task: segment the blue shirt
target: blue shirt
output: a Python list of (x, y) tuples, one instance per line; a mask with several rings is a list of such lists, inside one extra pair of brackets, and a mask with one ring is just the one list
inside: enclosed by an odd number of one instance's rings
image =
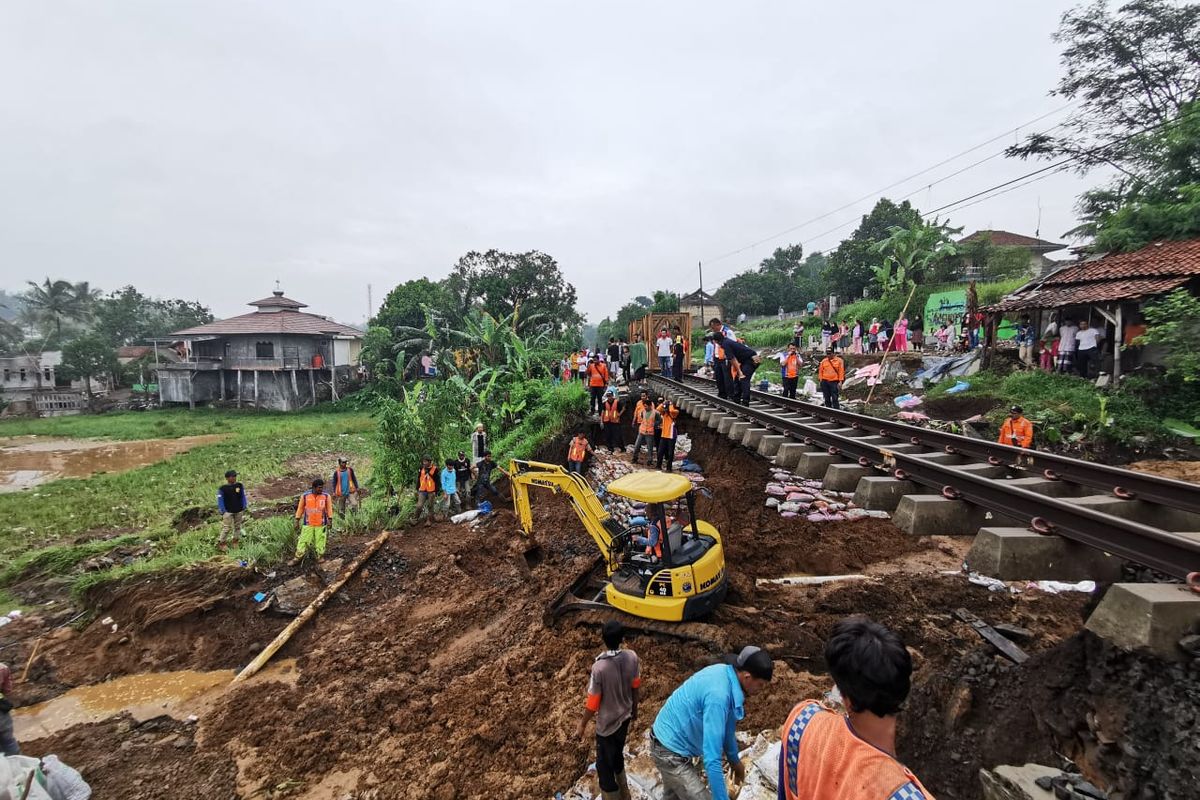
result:
[(341, 471), (339, 476), (341, 493), (343, 495), (348, 495), (350, 492), (350, 470), (346, 469)]
[(447, 494), (455, 494), (457, 490), (457, 474), (455, 468), (450, 467), (442, 469), (440, 478), (442, 491)]
[(705, 348), (705, 354), (704, 359), (706, 364), (710, 364), (713, 362), (715, 354), (715, 344), (711, 341), (707, 341)]
[(723, 753), (732, 763), (738, 760), (738, 747), (735, 735), (736, 723), (744, 717), (744, 695), (733, 667), (726, 664), (718, 664), (701, 670), (690, 677), (672, 693), (656, 717), (652, 730), (658, 741), (670, 751), (686, 757), (702, 757), (713, 800), (728, 800), (722, 765)]

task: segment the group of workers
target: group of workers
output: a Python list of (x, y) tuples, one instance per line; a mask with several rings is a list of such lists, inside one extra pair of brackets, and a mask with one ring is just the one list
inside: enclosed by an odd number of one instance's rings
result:
[(415, 521), (425, 520), (431, 526), (439, 514), (447, 519), (457, 513), (467, 510), (472, 505), (478, 506), (486, 500), (499, 499), (499, 494), (493, 483), (493, 476), (498, 466), (488, 446), (487, 435), (483, 424), (477, 424), (471, 439), (471, 458), (461, 449), (455, 458), (447, 458), (443, 467), (439, 468), (432, 457), (425, 456), (418, 471)]
[[(858, 616), (836, 624), (825, 648), (825, 662), (842, 699), (844, 714), (810, 698), (797, 703), (782, 724), (777, 785), (780, 800), (924, 800), (931, 797), (918, 780), (896, 757), (897, 719), (911, 688), (912, 659), (903, 641), (893, 630)], [(696, 672), (675, 689), (659, 710), (650, 728), (650, 755), (661, 777), (663, 800), (729, 800), (723, 767), (727, 762), (736, 785), (744, 784), (746, 769), (740, 757), (735, 726), (745, 715), (746, 700), (768, 691), (773, 675), (773, 660), (761, 647), (750, 646)], [(601, 631), (604, 649), (592, 663), (584, 710), (575, 734), (586, 741), (589, 724), (595, 719), (596, 769), (603, 800), (631, 800), (623, 753), (631, 725), (638, 717), (642, 667), (635, 651), (622, 646), (626, 632), (620, 622), (608, 621)]]
[[(653, 396), (649, 389), (642, 389), (639, 399), (634, 406), (632, 414), (634, 437), (632, 463), (637, 464), (645, 450), (647, 466), (653, 461), (656, 469), (672, 472), (678, 434), (677, 421), (681, 409), (669, 398)], [(614, 387), (609, 387), (602, 397), (599, 410), (601, 435), (609, 452), (625, 451), (625, 440), (622, 428), (622, 419), (625, 407)], [(595, 453), (585, 433), (579, 431), (568, 444), (567, 463), (569, 471), (582, 474), (586, 457)]]

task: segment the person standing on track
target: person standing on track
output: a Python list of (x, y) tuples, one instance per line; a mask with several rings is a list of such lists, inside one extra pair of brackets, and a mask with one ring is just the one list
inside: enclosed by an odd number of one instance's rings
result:
[(300, 562), (311, 547), (318, 561), (324, 558), (327, 542), (327, 535), (332, 526), (333, 510), (330, 496), (324, 492), (324, 479), (317, 478), (312, 481), (310, 491), (304, 493), (299, 500), (295, 514), (294, 526), (299, 535), (295, 553), (295, 562)]
[(600, 359), (599, 355), (592, 355), (587, 368), (588, 383), (590, 398), (590, 413), (594, 414), (599, 412), (603, 396), (609, 381), (609, 372), (607, 367)]
[(621, 427), (621, 418), (623, 410), (615, 387), (610, 387), (605, 395), (601, 408), (601, 426), (604, 433), (606, 446), (610, 452), (615, 452), (618, 446), (624, 450), (624, 439)]
[(656, 409), (661, 421), (661, 430), (657, 450), (656, 469), (663, 469), (664, 459), (666, 464), (665, 469), (668, 473), (672, 472), (675, 448), (678, 434), (676, 422), (679, 412), (679, 408), (667, 398)]
[(596, 721), (595, 739), (596, 745), (596, 769), (603, 800), (630, 800), (631, 796), (625, 772), (624, 750), (630, 724), (637, 718), (640, 677), (640, 664), (637, 654), (631, 649), (622, 649), (625, 628), (619, 621), (610, 620), (602, 627), (602, 637), (606, 650), (594, 659), (589, 680), (585, 710), (577, 730), (578, 737), (586, 741), (588, 723), (594, 717)]
[(788, 347), (787, 351), (779, 356), (783, 385), (783, 397), (795, 399), (797, 394), (798, 376), (802, 360), (797, 349), (797, 345), (793, 342)]
[(814, 700), (804, 700), (795, 706), (782, 727), (778, 785), (780, 800), (934, 800), (912, 772), (895, 758), (897, 718), (911, 688), (912, 659), (901, 638), (885, 627), (864, 618), (850, 618), (839, 623), (825, 646), (825, 661), (847, 709), (844, 717)]
[(845, 369), (843, 360), (830, 348), (818, 366), (818, 379), (820, 383), (820, 388), (824, 397), (824, 407), (840, 408), (839, 399), (840, 387), (845, 378)]
[[(731, 393), (731, 381), (730, 368), (723, 345), (724, 339), (733, 339), (735, 335), (733, 330), (718, 318), (714, 317), (709, 322), (710, 332), (707, 337), (713, 342), (714, 348), (713, 365), (718, 397), (727, 398)], [(723, 338), (717, 339), (718, 334)]]
[(687, 349), (684, 344), (683, 337), (679, 334), (675, 339), (672, 349), (672, 376), (677, 381), (682, 381), (686, 360), (686, 355)]
[(740, 341), (728, 338), (720, 333), (713, 333), (717, 345), (723, 349), (729, 365), (729, 382), (728, 387), (730, 399), (744, 406), (748, 406), (750, 401), (751, 379), (761, 359), (757, 352)]
[(584, 433), (577, 433), (569, 444), (567, 460), (568, 462), (568, 471), (579, 474), (583, 474), (583, 466), (585, 459), (588, 454), (595, 454)]
[[(727, 656), (725, 662), (705, 668), (694, 674), (674, 691), (660, 710), (651, 729), (651, 755), (663, 781), (662, 800), (725, 800), (729, 798), (722, 767), (722, 757), (729, 762), (736, 782), (741, 785), (745, 779), (745, 768), (740, 759), (736, 734), (736, 723), (744, 717), (745, 698), (759, 693), (766, 689), (773, 676), (773, 663), (766, 651), (750, 645), (735, 656)], [(695, 763), (695, 759), (702, 759), (703, 773)]]
[(660, 374), (664, 377), (671, 377), (672, 355), (673, 343), (666, 328), (662, 328), (656, 341), (656, 351), (659, 362)]

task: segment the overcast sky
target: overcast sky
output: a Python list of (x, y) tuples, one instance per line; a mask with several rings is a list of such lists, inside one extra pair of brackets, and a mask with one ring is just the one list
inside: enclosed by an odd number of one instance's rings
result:
[[(225, 2), (221, 0), (8, 2), (0, 10), (0, 289), (49, 275), (114, 289), (130, 282), (149, 294), (201, 300), (220, 317), (241, 313), (279, 279), (288, 294), (344, 322), (362, 322), (370, 283), (377, 303), (398, 281), (445, 275), (459, 256), (473, 249), (544, 250), (557, 259), (592, 323), (651, 288), (696, 289), (696, 261), (704, 259), (708, 289), (788, 242), (803, 241), (806, 251), (833, 247), (872, 204), (871, 200), (731, 258), (711, 259), (815, 217), (1064, 105), (1047, 94), (1060, 75), (1058, 47), (1049, 39), (1068, 3), (1051, 0), (881, 2), (431, 2)], [(954, 225), (1035, 233), (1055, 240), (1074, 224), (1073, 199), (1089, 182), (1063, 174), (953, 214)], [(1003, 148), (1012, 135), (894, 190), (926, 211), (1041, 166), (997, 158), (927, 190), (922, 185)], [(1030, 127), (1051, 128), (1063, 113)]]

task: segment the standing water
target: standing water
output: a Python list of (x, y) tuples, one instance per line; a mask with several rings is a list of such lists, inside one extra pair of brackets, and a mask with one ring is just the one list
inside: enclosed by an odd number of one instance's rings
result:
[(176, 438), (129, 441), (80, 440), (29, 436), (0, 438), (0, 493), (17, 492), (57, 479), (86, 477), (101, 472), (117, 473), (152, 464), (196, 447), (222, 440), (223, 435), (211, 434)]

